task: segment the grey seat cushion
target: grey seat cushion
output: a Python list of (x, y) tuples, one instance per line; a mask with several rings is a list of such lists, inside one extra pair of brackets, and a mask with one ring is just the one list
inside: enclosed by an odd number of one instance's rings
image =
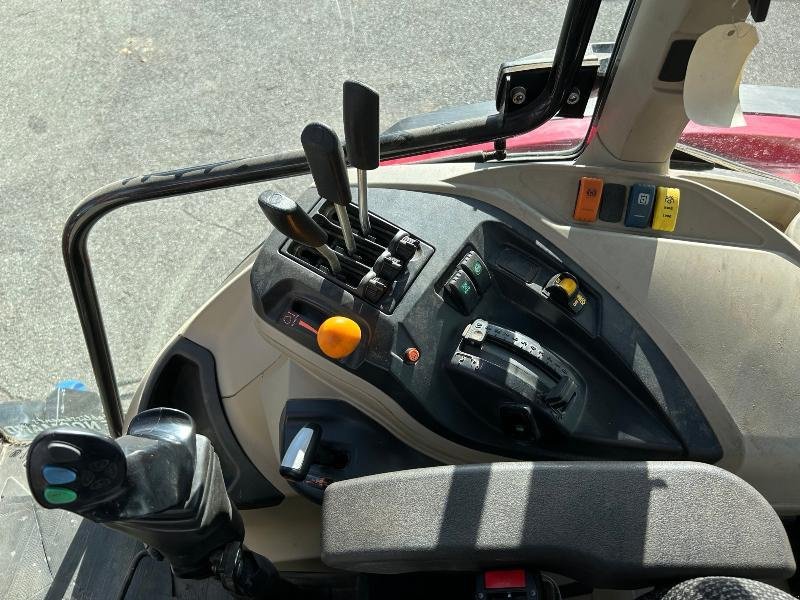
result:
[(742, 578), (724, 577), (704, 577), (685, 581), (673, 587), (661, 590), (655, 590), (639, 598), (639, 600), (794, 600), (794, 597), (774, 587), (761, 582)]

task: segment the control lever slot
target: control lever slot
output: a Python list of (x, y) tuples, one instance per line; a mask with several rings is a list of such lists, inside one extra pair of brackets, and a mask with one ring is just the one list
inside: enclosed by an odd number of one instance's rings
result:
[[(328, 262), (318, 250), (289, 239), (281, 246), (281, 253), (287, 255), (366, 302), (378, 307), (384, 313), (391, 314), (425, 264), (433, 254), (434, 248), (411, 234), (370, 212), (371, 235), (367, 238), (360, 234), (358, 208), (351, 204), (346, 207), (348, 218), (352, 226), (356, 250), (352, 255), (347, 254), (342, 230), (339, 225), (334, 203), (321, 198), (310, 214), (313, 224), (327, 234), (333, 254), (340, 260), (341, 272), (335, 274), (331, 272)], [(385, 265), (387, 253), (396, 259), (389, 268)], [(389, 249), (391, 244), (398, 254), (392, 253)]]
[(324, 258), (317, 252), (313, 249), (293, 242), (286, 249), (287, 253), (296, 257), (319, 272), (334, 277), (350, 291), (354, 292), (362, 278), (370, 271), (369, 267), (351, 258), (340, 252), (336, 252), (342, 267), (342, 272), (337, 275), (331, 274), (328, 266)]
[[(356, 241), (357, 252), (354, 258), (368, 267), (374, 264), (378, 257), (386, 249), (378, 244), (360, 235), (354, 231), (354, 237)], [(345, 247), (343, 234), (341, 228), (338, 223), (319, 213), (313, 216), (313, 220), (318, 224), (335, 239), (334, 248), (338, 250)]]
[[(393, 238), (399, 230), (399, 228), (385, 221), (370, 211), (369, 215), (370, 219), (371, 233), (368, 239), (371, 243), (386, 249)], [(347, 214), (355, 234), (358, 236), (361, 231), (358, 212), (358, 208), (355, 205), (351, 204), (347, 206)], [(319, 214), (325, 217), (332, 222), (336, 224), (337, 220), (334, 205), (329, 202), (325, 202), (319, 209)], [(361, 239), (365, 239), (362, 235)]]

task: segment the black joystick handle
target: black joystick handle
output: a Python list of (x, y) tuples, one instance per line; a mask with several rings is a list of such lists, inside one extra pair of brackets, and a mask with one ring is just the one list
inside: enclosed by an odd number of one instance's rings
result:
[(70, 428), (53, 428), (40, 433), (28, 449), (27, 474), (30, 490), (36, 500), (46, 508), (62, 508), (100, 522), (134, 518), (164, 510), (184, 502), (190, 493), (196, 462), (195, 427), (190, 415), (174, 409), (158, 408), (142, 412), (131, 421), (127, 435), (117, 439), (89, 431)]
[(347, 251), (350, 255), (354, 255), (356, 250), (354, 238), (347, 213), (347, 208), (352, 199), (342, 146), (338, 137), (334, 131), (324, 124), (315, 122), (306, 126), (301, 135), (301, 140), (315, 185), (320, 196), (334, 204)]
[(242, 598), (286, 600), (295, 596), (293, 587), (280, 578), (271, 562), (243, 547), (244, 526), (241, 516), (228, 495), (219, 460), (208, 438), (195, 432), (194, 422), (190, 415), (173, 408), (160, 407), (143, 411), (132, 419), (126, 435), (117, 439), (84, 430), (63, 428), (48, 429), (36, 437), (28, 450), (27, 471), (29, 486), (35, 499), (44, 507), (65, 509), (130, 535), (156, 550), (168, 560), (175, 575), (182, 578), (199, 579), (216, 576), (225, 588)]
[(378, 168), (380, 157), (379, 134), (379, 95), (375, 90), (357, 81), (348, 80), (343, 83), (343, 108), (345, 137), (347, 146), (347, 158), (353, 167), (363, 170), (372, 170)]
[(364, 236), (370, 236), (371, 230), (368, 209), (366, 171), (375, 169), (379, 166), (380, 154), (379, 131), (379, 95), (375, 90), (361, 83), (348, 80), (343, 84), (343, 110), (345, 134), (347, 146), (347, 156), (352, 166), (357, 169), (359, 218), (361, 229)]
[(266, 191), (259, 195), (258, 204), (270, 223), (280, 232), (299, 243), (316, 249), (328, 262), (333, 272), (341, 273), (341, 266), (337, 256), (327, 244), (329, 235), (313, 220), (309, 214), (292, 199), (278, 192), (272, 191)]

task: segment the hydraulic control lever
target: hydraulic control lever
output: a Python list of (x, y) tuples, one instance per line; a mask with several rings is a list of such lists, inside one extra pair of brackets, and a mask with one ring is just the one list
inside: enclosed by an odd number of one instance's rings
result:
[(316, 423), (307, 423), (297, 433), (289, 445), (282, 459), (279, 470), (282, 477), (294, 481), (303, 481), (308, 475), (311, 465), (316, 464), (338, 468), (343, 468), (347, 463), (347, 457), (345, 453), (329, 447), (321, 442), (322, 428)]
[(293, 200), (279, 192), (271, 191), (266, 191), (259, 195), (258, 204), (270, 223), (279, 231), (291, 239), (303, 245), (312, 247), (326, 259), (334, 274), (339, 274), (342, 270), (340, 262), (336, 254), (328, 245), (328, 234), (312, 219), (308, 213)]
[(371, 229), (369, 220), (367, 196), (367, 170), (378, 169), (380, 157), (379, 130), (379, 95), (375, 90), (359, 82), (348, 80), (343, 83), (343, 113), (347, 156), (351, 165), (357, 169), (359, 219), (362, 232), (365, 237), (370, 235)]
[(344, 241), (348, 254), (353, 257), (356, 251), (355, 240), (347, 212), (347, 208), (352, 199), (342, 146), (338, 137), (334, 131), (324, 124), (315, 122), (306, 126), (301, 135), (301, 140), (316, 188), (320, 196), (334, 204), (339, 224), (342, 230)]
[(182, 578), (199, 579), (216, 576), (227, 589), (240, 597), (285, 599), (291, 596), (291, 586), (281, 579), (271, 562), (243, 547), (244, 529), (242, 519), (227, 493), (219, 461), (209, 440), (196, 432), (192, 418), (182, 411), (168, 408), (156, 408), (142, 412), (132, 419), (126, 435), (117, 439), (84, 430), (65, 428), (49, 429), (39, 434), (28, 449), (27, 478), (32, 495), (42, 507), (64, 509), (128, 534), (155, 549), (168, 560), (175, 575)]

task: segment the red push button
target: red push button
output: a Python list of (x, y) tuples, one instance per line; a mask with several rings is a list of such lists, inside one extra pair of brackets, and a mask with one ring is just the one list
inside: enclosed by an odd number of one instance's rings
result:
[(418, 348), (414, 347), (410, 347), (405, 350), (404, 355), (404, 361), (408, 364), (414, 364), (418, 362), (420, 358), (420, 352)]
[(580, 183), (573, 216), (574, 220), (585, 222), (595, 222), (597, 219), (603, 187), (603, 180), (598, 178), (582, 177)]
[(525, 571), (522, 569), (511, 569), (507, 570), (500, 570), (486, 571), (484, 574), (484, 582), (486, 590), (493, 589), (499, 589), (522, 588), (526, 588)]

